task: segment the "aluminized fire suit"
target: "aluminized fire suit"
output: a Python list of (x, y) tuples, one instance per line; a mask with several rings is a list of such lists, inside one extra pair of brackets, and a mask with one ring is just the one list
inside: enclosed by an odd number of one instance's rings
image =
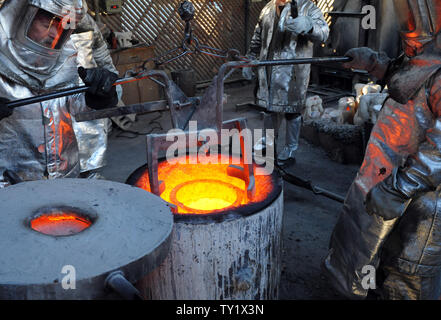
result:
[[(313, 42), (325, 42), (329, 35), (329, 28), (320, 9), (309, 0), (293, 0), (292, 4), (288, 2), (284, 7), (279, 19), (276, 12), (276, 1), (272, 0), (262, 10), (251, 41), (248, 56), (253, 59), (266, 60), (291, 59), (313, 56)], [(305, 63), (304, 65), (295, 65), (264, 67), (258, 68), (258, 79), (259, 85), (256, 99), (256, 103), (271, 112), (291, 114), (287, 122), (286, 143), (291, 153), (297, 149), (301, 125), (301, 118), (300, 114), (304, 111), (311, 66)], [(294, 19), (291, 8), (295, 6), (299, 18), (309, 24), (309, 30), (303, 34), (298, 31), (292, 22)], [(276, 135), (279, 125), (277, 117), (273, 116)]]
[[(12, 100), (20, 99), (79, 85), (80, 80), (77, 70), (76, 51), (68, 35), (60, 34), (60, 39), (65, 39), (61, 46), (47, 47), (33, 41), (28, 36), (34, 19), (40, 10), (59, 16), (65, 16), (67, 7), (75, 7), (75, 21), (80, 21), (86, 12), (81, 0), (10, 0), (5, 2), (0, 10), (0, 96)], [(85, 109), (90, 110), (86, 105), (84, 93), (16, 108), (12, 115), (0, 121), (0, 188), (8, 184), (2, 175), (6, 169), (14, 171), (22, 180), (32, 180), (77, 177), (80, 171), (77, 142), (72, 126), (72, 115)], [(72, 30), (73, 28), (62, 29)]]
[(399, 1), (395, 4), (405, 23), (402, 28), (409, 28), (408, 32), (402, 34), (403, 46), (408, 57), (402, 61), (398, 59), (392, 61), (365, 48), (354, 49), (350, 55), (355, 58), (354, 66), (364, 61), (364, 68), (379, 77), (384, 76), (388, 85), (390, 97), (386, 100), (369, 140), (364, 161), (347, 195), (343, 210), (331, 237), (329, 253), (323, 263), (324, 271), (337, 289), (349, 298), (366, 298), (369, 287), (364, 280), (367, 275), (366, 265), (376, 267), (376, 291), (382, 299), (439, 299), (441, 292), (441, 185), (441, 45), (441, 5), (440, 1), (420, 0)]
[[(77, 140), (80, 154), (80, 167), (83, 175), (87, 173), (90, 177), (96, 177), (96, 171), (106, 165), (106, 156), (109, 120), (107, 119), (96, 120), (83, 122), (80, 123), (73, 121), (73, 126)], [(78, 26), (71, 38), (78, 52), (77, 60), (79, 65), (86, 68), (102, 67), (114, 73), (119, 74), (114, 65), (106, 43), (96, 23), (91, 16), (87, 14)], [(121, 98), (122, 93), (122, 89), (118, 86), (118, 93)]]

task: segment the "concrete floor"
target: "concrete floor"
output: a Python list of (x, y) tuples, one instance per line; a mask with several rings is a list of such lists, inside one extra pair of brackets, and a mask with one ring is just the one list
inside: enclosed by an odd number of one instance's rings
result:
[[(330, 236), (339, 214), (342, 204), (320, 196), (316, 196), (310, 191), (285, 183), (284, 187), (285, 201), (283, 239), (284, 243), (283, 256), (283, 267), (280, 291), (280, 299), (286, 300), (297, 299), (340, 299), (320, 274), (320, 263), (326, 254)], [(288, 168), (289, 171), (304, 178), (312, 180), (316, 185), (342, 195), (345, 194), (355, 176), (358, 169), (358, 165), (344, 165), (331, 161), (323, 150), (308, 143), (302, 139), (297, 155), (297, 163)], [(110, 136), (108, 152), (108, 165), (101, 171), (105, 177), (110, 180), (124, 183), (131, 173), (136, 169), (146, 163), (146, 157), (145, 136), (121, 137), (121, 131), (114, 129)], [(250, 128), (262, 128), (259, 111), (249, 108), (236, 111), (235, 104), (253, 100), (253, 85), (249, 84), (245, 85), (238, 83), (233, 85), (226, 86), (225, 91), (228, 96), (228, 100), (224, 107), (224, 120), (240, 117), (246, 117)], [(154, 114), (138, 116), (138, 120), (131, 129), (146, 133), (154, 128), (159, 128), (158, 124), (162, 125), (162, 130), (154, 130), (154, 132), (167, 131), (171, 126), (169, 114), (152, 113)], [(285, 131), (282, 126), (281, 135)]]

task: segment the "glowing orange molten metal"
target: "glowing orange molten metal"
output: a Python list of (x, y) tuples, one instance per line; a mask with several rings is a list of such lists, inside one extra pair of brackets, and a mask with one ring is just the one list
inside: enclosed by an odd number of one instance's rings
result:
[[(249, 204), (261, 202), (267, 198), (274, 188), (271, 175), (260, 175), (255, 177), (256, 194), (252, 200), (247, 199), (245, 188), (245, 182), (238, 178), (232, 177), (227, 175), (227, 171), (229, 164), (190, 164), (189, 157), (187, 156), (184, 164), (184, 158), (180, 159), (175, 163), (165, 161), (158, 164), (158, 177), (159, 181), (164, 181), (165, 185), (165, 189), (161, 196), (165, 201), (175, 204), (178, 208), (178, 213), (183, 214), (187, 213), (200, 214), (215, 213), (241, 206)], [(150, 192), (148, 172), (146, 171), (136, 183), (136, 186)]]
[(76, 214), (72, 213), (67, 213), (55, 212), (57, 213), (43, 214), (36, 218), (31, 221), (31, 227), (32, 229), (44, 234), (56, 236), (63, 236), (72, 235), (80, 232), (89, 227), (92, 223), (88, 220)]

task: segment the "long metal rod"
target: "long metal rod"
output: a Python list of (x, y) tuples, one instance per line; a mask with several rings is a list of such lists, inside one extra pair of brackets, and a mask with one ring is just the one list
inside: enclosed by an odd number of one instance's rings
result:
[[(326, 63), (349, 62), (353, 58), (347, 57), (320, 57), (316, 58), (304, 58), (296, 59), (276, 60), (260, 61), (256, 60), (247, 62), (243, 61), (236, 61), (227, 63), (223, 66), (235, 68), (254, 67), (265, 66), (286, 65), (307, 64)], [(9, 102), (6, 105), (11, 108), (21, 107), (22, 106), (54, 99), (58, 98), (86, 92), (90, 88), (84, 85), (76, 87), (37, 96)], [(150, 78), (156, 75), (162, 76), (162, 74), (158, 74), (159, 71), (152, 70), (154, 71), (142, 72), (138, 76), (125, 78), (116, 81), (114, 85), (120, 85), (132, 82)]]
[(37, 103), (66, 96), (82, 93), (86, 92), (89, 88), (88, 86), (78, 86), (80, 87), (76, 87), (68, 89), (47, 94), (32, 97), (18, 100), (14, 101), (10, 101), (5, 104), (10, 108), (15, 108), (30, 104)]
[[(54, 92), (14, 101), (10, 101), (5, 104), (10, 108), (15, 108), (35, 103), (37, 103), (63, 97), (82, 93), (86, 92), (91, 87), (83, 85)], [(138, 76), (134, 77), (129, 77), (120, 79), (114, 83), (114, 86), (121, 85), (132, 82), (150, 78), (156, 75), (159, 75), (158, 72), (152, 71), (142, 73)]]
[[(147, 113), (170, 110), (167, 100), (160, 100), (154, 101), (141, 103), (118, 107), (92, 111), (87, 112), (83, 112), (75, 115), (75, 119), (77, 122), (81, 122), (114, 117), (132, 114), (138, 114)], [(189, 107), (198, 104), (201, 98), (199, 97), (192, 97), (189, 102), (185, 103), (180, 103), (178, 100), (173, 103), (180, 108)]]
[(311, 181), (295, 176), (285, 170), (281, 166), (276, 165), (276, 167), (283, 179), (285, 181), (299, 187), (312, 191), (315, 195), (319, 195), (323, 196), (340, 203), (345, 203), (345, 197), (317, 186), (314, 186)]
[(242, 66), (251, 67), (271, 66), (282, 65), (287, 65), (308, 64), (331, 63), (340, 63), (352, 61), (352, 57), (317, 57), (313, 58), (299, 58), (295, 59), (273, 60), (260, 61), (256, 60), (248, 63), (246, 62), (238, 62), (236, 66), (231, 65), (229, 66), (236, 67), (244, 67)]
[(326, 13), (330, 14), (328, 15), (339, 17), (343, 17), (358, 18), (362, 18), (366, 16), (367, 15), (366, 13), (354, 12), (349, 12), (335, 11), (331, 11)]
[(216, 97), (216, 115), (217, 129), (220, 130), (222, 129), (223, 98), (224, 90), (224, 82), (225, 76), (229, 68), (235, 68), (258, 67), (266, 66), (287, 65), (309, 64), (326, 63), (337, 63), (353, 61), (351, 57), (344, 57), (327, 57), (305, 58), (294, 59), (276, 60), (272, 60), (260, 61), (256, 60), (252, 61), (231, 61), (223, 64), (219, 69), (216, 81), (217, 90)]
[(105, 109), (80, 113), (75, 115), (75, 121), (80, 122), (102, 119), (120, 116), (132, 114), (138, 114), (150, 112), (164, 111), (169, 109), (167, 100), (160, 100), (156, 101), (136, 104), (131, 105)]

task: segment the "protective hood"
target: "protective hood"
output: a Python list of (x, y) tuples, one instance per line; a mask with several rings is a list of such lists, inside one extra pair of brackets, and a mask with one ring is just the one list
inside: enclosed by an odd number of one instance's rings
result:
[(437, 42), (431, 42), (425, 46), (424, 52), (410, 59), (405, 59), (398, 70), (392, 73), (387, 81), (388, 91), (390, 97), (400, 104), (405, 104), (414, 97), (417, 93), (433, 75), (441, 69), (441, 49), (438, 47)]
[(87, 8), (82, 0), (17, 0), (11, 1), (7, 0), (0, 10), (0, 73), (10, 79), (21, 84), (37, 90), (44, 88), (46, 80), (54, 76), (61, 67), (68, 56), (75, 54), (73, 46), (68, 43), (70, 35), (84, 16)]
[(403, 44), (403, 49), (408, 57), (413, 57), (422, 53), (426, 44), (432, 42), (441, 29), (441, 1), (437, 0), (394, 0), (395, 8), (400, 25), (401, 31), (401, 36)]

